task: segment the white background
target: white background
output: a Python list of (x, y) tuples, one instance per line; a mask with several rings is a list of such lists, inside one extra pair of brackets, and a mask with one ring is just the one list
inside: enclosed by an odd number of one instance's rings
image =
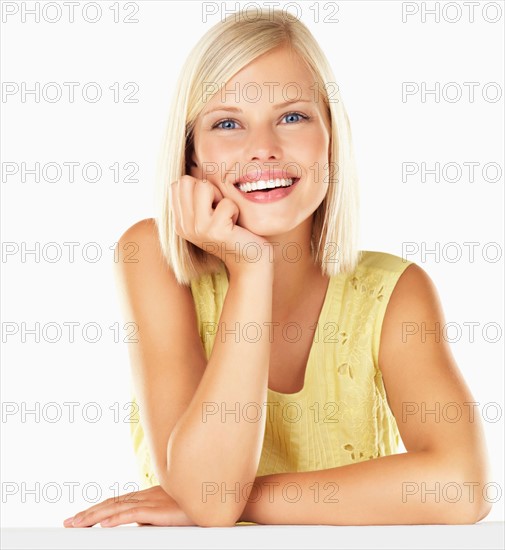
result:
[[(131, 384), (125, 331), (121, 329), (118, 343), (109, 327), (123, 323), (113, 276), (113, 245), (131, 224), (154, 215), (155, 165), (175, 81), (190, 49), (223, 15), (223, 4), (232, 12), (245, 2), (215, 3), (218, 13), (202, 22), (202, 2), (136, 1), (138, 23), (113, 23), (112, 2), (100, 2), (103, 16), (94, 24), (85, 22), (78, 7), (72, 24), (64, 8), (60, 22), (34, 21), (34, 15), (21, 22), (21, 3), (33, 10), (34, 2), (3, 2), (1, 49), (1, 81), (33, 89), (36, 83), (58, 82), (65, 95), (56, 103), (2, 93), (2, 191), (1, 195), (2, 267), (2, 421), (1, 425), (2, 527), (61, 526), (63, 519), (106, 498), (132, 490), (130, 483), (140, 482), (126, 421)], [(503, 249), (503, 177), (490, 183), (496, 172), (482, 173), (483, 164), (498, 163), (503, 171), (503, 99), (493, 102), (481, 92), (486, 84), (494, 81), (503, 90), (503, 2), (494, 3), (502, 12), (501, 20), (490, 24), (497, 10), (481, 1), (471, 23), (469, 9), (460, 2), (461, 18), (457, 22), (457, 9), (440, 2), (440, 22), (431, 14), (422, 22), (422, 5), (433, 10), (435, 2), (408, 3), (420, 10), (402, 22), (402, 1), (319, 2), (320, 22), (314, 22), (313, 2), (298, 2), (302, 21), (310, 28), (329, 59), (350, 118), (360, 178), (361, 212), (361, 248), (403, 255), (402, 242), (440, 249), (440, 256), (406, 255), (425, 269), (437, 286), (447, 321), (455, 324), (447, 334), (455, 357), (483, 417), (494, 482), (503, 491), (503, 335), (494, 343), (496, 331), (482, 332), (485, 323), (497, 323), (503, 332), (503, 258), (493, 263), (496, 247), (485, 248), (486, 243), (498, 243), (500, 255)], [(64, 173), (57, 183), (5, 173), (6, 163), (46, 164), (72, 161), (80, 163), (73, 183)], [(457, 163), (463, 171), (460, 181), (451, 183), (428, 175), (424, 184), (419, 174), (402, 181), (402, 166), (406, 162), (433, 164)], [(453, 82), (463, 91), (460, 101), (451, 102), (457, 87), (422, 101), (420, 92), (402, 101), (402, 85), (406, 81), (432, 89)], [(136, 82), (138, 103), (114, 102), (109, 85)], [(114, 181), (109, 165), (138, 164), (137, 183)], [(99, 163), (104, 171), (100, 182), (85, 182), (79, 171), (87, 162)], [(99, 82), (104, 96), (95, 104), (82, 99), (81, 91), (87, 82)], [(98, 323), (103, 332), (97, 343), (86, 342), (81, 332), (86, 323)], [(64, 331), (59, 342), (43, 340), (43, 325), (56, 322)], [(95, 424), (82, 419), (83, 405), (93, 402), (100, 405), (101, 417)], [(501, 520), (503, 513), (503, 494), (485, 521)], [(69, 102), (63, 82), (78, 82), (75, 102)], [(31, 329), (40, 322), (40, 343), (31, 333), (22, 338), (21, 323)], [(97, 242), (103, 255), (95, 263), (93, 248), (82, 258), (84, 246)], [(64, 412), (60, 421), (50, 422), (56, 408), (42, 409), (52, 401)], [(92, 488), (85, 500), (85, 484), (98, 484), (103, 494), (96, 500)], [(23, 405), (32, 410), (39, 403), (40, 417), (20, 415)], [(62, 259), (52, 262), (57, 248), (42, 248), (51, 241), (61, 247)], [(66, 402), (77, 402), (75, 421), (70, 422)], [(72, 343), (63, 323), (78, 322)], [(472, 182), (463, 163), (478, 162)], [(20, 254), (23, 246), (33, 250), (39, 242), (40, 256)], [(477, 82), (473, 102), (463, 82)], [(6, 4), (18, 4), (20, 12), (6, 17)], [(338, 6), (337, 23), (322, 21), (332, 13), (332, 6)], [(119, 2), (121, 21), (134, 9)], [(64, 243), (77, 242), (73, 263)], [(54, 489), (42, 490), (50, 482), (62, 489), (60, 499)], [(469, 256), (468, 242), (477, 243), (473, 260)], [(472, 342), (467, 323), (477, 323)], [(119, 422), (108, 407), (119, 406)], [(69, 483), (75, 486), (74, 499), (69, 498)], [(7, 332), (15, 325), (19, 330), (15, 335)], [(493, 401), (499, 408), (483, 408)], [(36, 491), (22, 496), (23, 488)], [(6, 415), (15, 406), (20, 412)], [(453, 259), (459, 248), (461, 259)]]

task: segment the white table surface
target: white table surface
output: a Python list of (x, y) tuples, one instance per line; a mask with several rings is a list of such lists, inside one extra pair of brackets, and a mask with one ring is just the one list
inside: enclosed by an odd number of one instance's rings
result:
[(129, 526), (109, 528), (94, 527), (81, 529), (51, 528), (5, 528), (1, 530), (1, 550), (24, 549), (93, 549), (97, 550), (108, 549), (190, 549), (251, 549), (255, 548), (300, 549), (316, 548), (321, 549), (451, 549), (503, 549), (505, 545), (504, 535), (505, 527), (503, 522), (483, 522), (473, 525), (424, 525), (390, 526), (318, 526), (264, 525), (241, 525), (229, 528)]

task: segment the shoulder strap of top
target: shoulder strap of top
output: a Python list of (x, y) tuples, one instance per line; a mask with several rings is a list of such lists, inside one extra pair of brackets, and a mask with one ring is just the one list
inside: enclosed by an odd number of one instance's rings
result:
[(406, 268), (414, 263), (399, 256), (383, 252), (373, 251), (363, 251), (362, 258), (356, 272), (354, 284), (361, 284), (366, 286), (369, 293), (374, 293), (376, 302), (375, 317), (372, 340), (372, 349), (374, 364), (378, 370), (378, 360), (380, 341), (383, 322), (388, 304), (395, 287), (400, 277), (404, 272)]
[[(378, 370), (378, 359), (381, 331), (386, 309), (395, 286), (398, 280), (407, 267), (415, 262), (406, 260), (399, 256), (383, 252), (366, 250), (361, 252), (359, 263), (353, 275), (349, 275), (349, 282), (358, 291), (374, 297), (375, 307), (370, 311), (375, 317), (372, 339), (372, 351), (375, 366)], [(228, 281), (225, 269), (214, 274), (204, 275), (191, 282), (191, 290), (194, 300), (199, 332), (208, 359), (210, 358), (219, 319), (219, 314), (228, 285)]]

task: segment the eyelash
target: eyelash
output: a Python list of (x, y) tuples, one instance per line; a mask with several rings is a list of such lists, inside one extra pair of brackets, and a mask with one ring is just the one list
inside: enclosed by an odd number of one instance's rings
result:
[[(215, 123), (212, 127), (212, 129), (231, 130), (229, 129), (222, 128), (218, 128), (219, 125), (225, 122), (237, 122), (236, 120), (229, 118), (227, 118)], [(290, 113), (286, 113), (283, 117), (284, 118), (291, 115), (299, 115), (302, 119), (306, 120), (310, 120), (312, 116), (305, 115), (301, 113), (297, 112), (288, 112)], [(297, 124), (295, 123), (297, 122), (289, 124), (289, 125), (293, 124)], [(232, 131), (234, 128), (231, 129)]]

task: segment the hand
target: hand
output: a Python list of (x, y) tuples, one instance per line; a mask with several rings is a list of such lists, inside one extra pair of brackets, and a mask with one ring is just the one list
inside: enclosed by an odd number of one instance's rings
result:
[[(178, 526), (193, 526), (197, 525), (180, 508), (174, 499), (165, 492), (159, 484), (147, 489), (108, 499), (83, 511), (76, 514), (73, 518), (69, 518), (63, 522), (64, 527), (91, 527), (99, 522), (104, 527), (111, 527), (135, 522), (139, 525)], [(76, 520), (80, 520), (77, 524)]]
[[(174, 216), (176, 233), (180, 236), (206, 251), (220, 258), (225, 264), (229, 272), (240, 271), (248, 265), (253, 266), (261, 262), (251, 262), (247, 256), (247, 244), (256, 243), (260, 248), (262, 257), (266, 256), (268, 241), (246, 229), (236, 224), (239, 214), (239, 209), (236, 203), (229, 198), (223, 196), (218, 187), (207, 180), (202, 180), (189, 175), (185, 175), (170, 185), (170, 206)], [(238, 242), (238, 253), (234, 253)]]

